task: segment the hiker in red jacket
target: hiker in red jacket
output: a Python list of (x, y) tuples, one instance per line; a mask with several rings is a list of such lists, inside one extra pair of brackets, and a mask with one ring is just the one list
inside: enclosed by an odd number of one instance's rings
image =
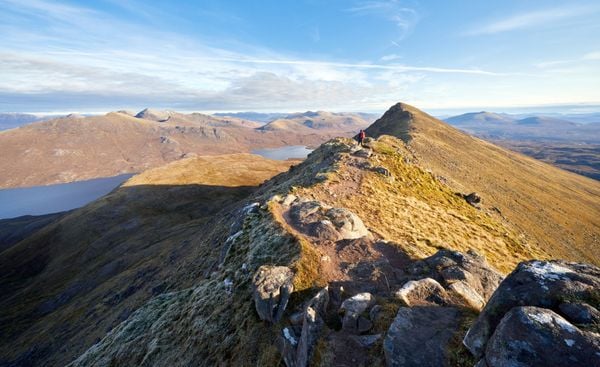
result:
[(363, 146), (363, 142), (366, 136), (366, 135), (365, 131), (361, 129), (358, 135), (358, 141), (361, 146)]

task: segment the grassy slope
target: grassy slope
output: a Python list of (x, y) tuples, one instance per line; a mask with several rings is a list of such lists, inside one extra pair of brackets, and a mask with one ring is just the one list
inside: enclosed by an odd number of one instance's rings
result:
[(600, 183), (596, 181), (559, 169), (517, 153), (509, 151), (463, 133), (413, 107), (399, 103), (391, 109), (366, 132), (372, 137), (384, 134), (396, 135), (404, 140), (420, 165), (445, 178), (450, 187), (464, 193), (477, 192), (481, 195), (487, 208), (496, 207), (507, 220), (531, 243), (531, 247), (547, 253), (551, 257), (590, 262), (600, 265), (600, 259), (595, 251), (600, 245)]
[(3, 296), (0, 302), (0, 346), (0, 365), (21, 356), (21, 363), (36, 362), (32, 365), (64, 364), (82, 352), (152, 296), (168, 290), (192, 285), (207, 276), (219, 257), (219, 248), (213, 245), (226, 237), (233, 217), (230, 213), (263, 181), (288, 168), (293, 162), (272, 161), (248, 154), (188, 159), (134, 177), (120, 189), (72, 213), (0, 254), (0, 286)]

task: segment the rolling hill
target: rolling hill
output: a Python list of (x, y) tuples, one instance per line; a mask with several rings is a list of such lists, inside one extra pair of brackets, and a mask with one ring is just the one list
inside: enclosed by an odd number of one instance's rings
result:
[(361, 129), (365, 128), (372, 122), (362, 116), (357, 114), (347, 113), (335, 113), (323, 111), (308, 112), (291, 114), (271, 121), (259, 129), (266, 131), (288, 131), (307, 132), (314, 131), (325, 132), (329, 131), (344, 132), (356, 132)]

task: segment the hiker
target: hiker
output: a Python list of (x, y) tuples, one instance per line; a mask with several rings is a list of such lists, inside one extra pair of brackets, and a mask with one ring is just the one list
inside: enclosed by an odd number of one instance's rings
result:
[(361, 146), (363, 146), (363, 142), (366, 136), (366, 135), (365, 131), (361, 129), (358, 135), (358, 141)]

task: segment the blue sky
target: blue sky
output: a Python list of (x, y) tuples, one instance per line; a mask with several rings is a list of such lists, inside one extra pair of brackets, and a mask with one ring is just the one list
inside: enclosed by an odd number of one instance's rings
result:
[(528, 106), (575, 105), (583, 109), (600, 104), (600, 3), (593, 1), (338, 1), (331, 0), (279, 1), (149, 1), (125, 0), (80, 1), (0, 0), (0, 111), (105, 111), (121, 109), (140, 109), (147, 106), (185, 111), (231, 111), (242, 110), (275, 111), (309, 110), (381, 111), (400, 100), (424, 109), (434, 111), (493, 109), (498, 111)]

